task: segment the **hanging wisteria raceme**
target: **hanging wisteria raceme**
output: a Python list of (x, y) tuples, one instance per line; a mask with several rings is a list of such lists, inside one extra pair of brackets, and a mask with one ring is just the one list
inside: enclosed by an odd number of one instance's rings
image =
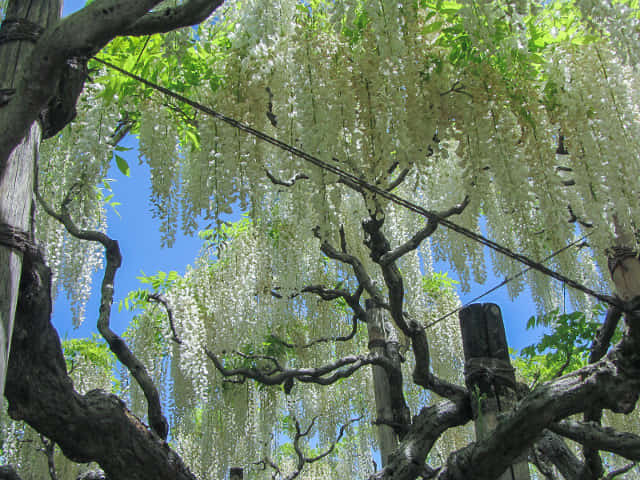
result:
[[(529, 6), (505, 7), (493, 2), (461, 2), (453, 13), (430, 6), (406, 6), (391, 2), (316, 3), (307, 6), (284, 0), (266, 8), (258, 2), (227, 3), (224, 17), (200, 31), (196, 39), (190, 31), (177, 32), (138, 50), (147, 70), (174, 74), (195, 99), (321, 158), (339, 160), (339, 166), (373, 183), (390, 182), (407, 168), (414, 175), (396, 191), (431, 209), (443, 208), (469, 195), (473, 202), (460, 220), (465, 227), (480, 229), (479, 215), (494, 240), (533, 258), (541, 258), (574, 238), (580, 225), (593, 225), (593, 258), (599, 268), (571, 261), (556, 265), (567, 275), (597, 284), (606, 249), (615, 242), (614, 215), (620, 232), (631, 231), (638, 213), (637, 192), (628, 181), (638, 170), (638, 81), (635, 69), (636, 38), (621, 31), (637, 32), (637, 18), (625, 3), (577, 2), (585, 22), (574, 9), (566, 21), (548, 14), (529, 17)], [(274, 185), (266, 173), (283, 180), (302, 174), (309, 178), (289, 191), (301, 201), (291, 213), (306, 224), (328, 231), (344, 216), (343, 198), (354, 194), (334, 177), (237, 131), (174, 104), (159, 94), (113, 96), (104, 70), (84, 92), (79, 119), (69, 131), (44, 145), (43, 157), (49, 160), (40, 171), (43, 195), (55, 206), (72, 184), (81, 183), (86, 192), (104, 175), (115, 130), (124, 113), (136, 112), (132, 130), (140, 134), (141, 154), (151, 167), (154, 213), (162, 222), (163, 239), (170, 245), (177, 227), (194, 233), (200, 218), (213, 218), (239, 207), (257, 217), (272, 208)], [(483, 278), (483, 251), (454, 234), (445, 233), (434, 247), (438, 258), (446, 257), (459, 271), (466, 286), (469, 263), (476, 279)], [(63, 273), (64, 285), (82, 305), (87, 280), (74, 286), (74, 278), (86, 278), (98, 257), (90, 253), (68, 257), (85, 260)], [(63, 231), (44, 218), (38, 223), (54, 267), (61, 261), (53, 246), (65, 244)], [(94, 191), (84, 196), (94, 207), (82, 207), (96, 227), (105, 221)], [(508, 275), (520, 268), (509, 259), (494, 259), (499, 274)], [(197, 64), (163, 65), (163, 59), (175, 52)], [(300, 228), (296, 235), (302, 243), (312, 239), (312, 228)], [(209, 76), (196, 79), (183, 73), (197, 68)], [(449, 32), (466, 31), (465, 42), (456, 42)], [(537, 275), (535, 288), (540, 291), (551, 285)], [(627, 51), (627, 56), (609, 54), (612, 48)], [(611, 22), (595, 22), (612, 14)], [(522, 287), (515, 283), (511, 287), (514, 294)], [(46, 189), (56, 188), (56, 198)]]
[[(431, 211), (445, 211), (469, 197), (470, 203), (454, 221), (530, 258), (541, 259), (589, 231), (589, 247), (554, 259), (550, 267), (599, 291), (611, 290), (604, 277), (607, 249), (637, 230), (640, 166), (639, 149), (638, 14), (625, 2), (557, 2), (546, 9), (528, 2), (414, 2), (314, 1), (226, 2), (223, 16), (199, 28), (151, 38), (116, 42), (100, 54), (175, 90)], [(359, 478), (371, 474), (375, 411), (370, 372), (364, 368), (332, 386), (302, 385), (267, 387), (255, 382), (233, 383), (217, 369), (206, 351), (214, 353), (226, 368), (249, 368), (265, 354), (291, 369), (322, 366), (332, 359), (368, 354), (365, 324), (349, 342), (328, 341), (301, 348), (315, 339), (348, 335), (354, 314), (345, 301), (325, 301), (304, 288), (315, 285), (355, 292), (363, 283), (352, 266), (329, 257), (328, 244), (357, 259), (372, 280), (363, 297), (388, 296), (387, 279), (375, 259), (362, 220), (385, 217), (382, 232), (394, 249), (427, 225), (425, 219), (305, 162), (113, 72), (100, 70), (86, 87), (76, 123), (43, 146), (38, 190), (54, 208), (73, 190), (72, 212), (89, 229), (105, 229), (104, 197), (95, 187), (105, 176), (121, 125), (139, 137), (141, 160), (150, 165), (153, 213), (161, 222), (162, 240), (170, 246), (178, 229), (193, 234), (206, 223), (203, 251), (183, 276), (164, 289), (181, 343), (167, 343), (173, 335), (162, 308), (148, 304), (126, 335), (158, 386), (172, 425), (171, 442), (198, 476), (222, 478), (229, 467), (251, 460), (250, 478), (271, 478), (270, 458), (286, 473), (295, 470), (295, 421), (312, 432), (299, 440), (316, 449), (333, 444), (341, 427), (360, 415), (327, 461), (306, 465), (301, 478)], [(432, 237), (396, 261), (403, 280), (402, 314), (425, 326), (460, 306), (458, 297), (433, 267), (437, 260), (451, 263), (463, 288), (487, 278), (483, 247), (441, 227)], [(72, 240), (56, 222), (38, 211), (37, 230), (56, 280), (73, 296), (80, 319), (92, 272), (100, 265), (101, 252), (95, 245)], [(461, 383), (460, 336), (454, 315), (427, 331), (434, 373)], [(541, 274), (530, 274), (507, 284), (513, 297), (528, 283), (542, 309), (562, 302), (563, 288)], [(470, 432), (463, 430), (443, 436), (431, 454), (444, 461), (450, 452), (469, 442)], [(422, 387), (408, 385), (404, 396), (413, 414), (436, 396)], [(409, 337), (397, 330), (404, 379), (411, 379), (416, 360), (411, 354)], [(123, 389), (134, 412), (144, 418), (145, 399), (123, 372)], [(495, 253), (491, 261), (497, 275), (511, 277), (523, 266)], [(81, 390), (110, 387), (89, 372), (76, 386)], [(594, 300), (569, 291), (572, 301), (588, 312)], [(225, 225), (220, 215), (234, 212), (243, 215), (240, 221)]]
[[(341, 388), (327, 388), (304, 385), (295, 386), (286, 403), (277, 390), (263, 388), (252, 382), (242, 384), (224, 383), (205, 353), (205, 347), (225, 356), (228, 363), (240, 360), (233, 352), (262, 352), (266, 341), (271, 341), (274, 352), (280, 351), (278, 359), (293, 368), (319, 365), (336, 355), (344, 355), (339, 346), (332, 343), (320, 344), (309, 350), (303, 349), (289, 361), (284, 348), (273, 339), (301, 345), (317, 338), (350, 329), (348, 315), (335, 307), (308, 296), (287, 300), (296, 290), (307, 284), (330, 284), (341, 277), (334, 266), (320, 261), (318, 248), (296, 246), (293, 226), (285, 224), (286, 215), (275, 216), (262, 226), (243, 218), (218, 245), (212, 244), (169, 295), (183, 344), (174, 351), (172, 384), (176, 412), (200, 411), (203, 425), (216, 421), (212, 431), (225, 433), (194, 438), (215, 443), (217, 474), (222, 475), (227, 468), (251, 458), (257, 461), (264, 457), (286, 459), (284, 441), (290, 433), (281, 418), (311, 419), (319, 415), (316, 425), (321, 444), (333, 441), (336, 426), (350, 420), (342, 417), (364, 409), (370, 402), (365, 393), (370, 389), (369, 376), (363, 373), (341, 384)], [(180, 451), (189, 459), (194, 456), (203, 473), (214, 466), (201, 463), (210, 457), (209, 443), (202, 443), (195, 449)], [(277, 257), (291, 245), (289, 265)], [(193, 435), (182, 423), (179, 429), (188, 438)], [(192, 403), (196, 398), (197, 405), (180, 405), (180, 398)], [(336, 417), (344, 404), (354, 405)], [(213, 259), (211, 250), (217, 247), (217, 260)], [(368, 448), (357, 454), (370, 456)], [(269, 479), (270, 471), (261, 473)], [(310, 271), (300, 267), (310, 265)], [(283, 210), (288, 202), (282, 201)]]
[[(593, 259), (602, 268), (605, 250), (615, 242), (614, 214), (620, 228), (630, 230), (637, 211), (636, 192), (628, 182), (638, 167), (636, 80), (633, 63), (607, 53), (613, 40), (597, 37), (578, 16), (565, 25), (551, 14), (528, 17), (528, 6), (506, 7), (490, 2), (457, 4), (455, 14), (392, 2), (370, 2), (341, 5), (319, 2), (306, 6), (283, 0), (266, 9), (257, 2), (229, 3), (226, 16), (201, 35), (193, 48), (213, 53), (202, 60), (217, 80), (193, 85), (193, 98), (322, 158), (338, 160), (341, 167), (374, 183), (390, 182), (406, 168), (415, 174), (396, 191), (429, 208), (441, 208), (469, 195), (473, 202), (460, 220), (467, 227), (480, 229), (479, 215), (494, 240), (533, 258), (541, 258), (575, 238), (580, 225), (593, 225)], [(307, 178), (289, 191), (302, 201), (291, 213), (303, 224), (319, 225), (327, 234), (344, 214), (343, 199), (354, 194), (334, 177), (212, 120), (194, 115), (198, 144), (183, 140), (155, 106), (145, 102), (141, 122), (141, 142), (151, 165), (163, 169), (154, 182), (154, 202), (168, 240), (179, 225), (192, 232), (198, 215), (215, 216), (239, 206), (254, 216), (267, 215), (273, 204), (271, 176), (284, 181), (302, 173)], [(476, 279), (483, 278), (483, 251), (454, 234), (444, 233), (435, 248), (439, 258), (445, 257), (462, 273), (470, 262)], [(599, 268), (565, 260), (563, 273), (597, 285)], [(509, 259), (494, 259), (499, 274), (510, 275), (520, 267)], [(444, 28), (465, 30), (467, 41), (456, 44)], [(298, 229), (300, 243), (312, 239), (312, 228)], [(541, 291), (550, 284), (538, 275), (530, 279)], [(552, 305), (555, 297), (547, 295), (541, 305)], [(513, 283), (513, 295), (522, 287)]]
[[(293, 419), (303, 419), (307, 422), (316, 417), (314, 434), (320, 445), (330, 445), (340, 425), (347, 423), (352, 415), (365, 415), (358, 427), (358, 435), (347, 436), (341, 445), (340, 456), (331, 458), (331, 468), (338, 472), (350, 465), (349, 475), (360, 475), (370, 468), (371, 443), (362, 443), (363, 434), (370, 429), (371, 413), (374, 409), (369, 371), (359, 372), (336, 386), (325, 387), (298, 383), (284, 399), (281, 393), (252, 382), (237, 384), (225, 382), (204, 353), (207, 348), (221, 355), (228, 367), (243, 361), (237, 352), (248, 354), (268, 353), (290, 368), (321, 366), (329, 359), (366, 351), (365, 325), (361, 327), (353, 342), (322, 342), (311, 348), (287, 349), (282, 342), (301, 346), (319, 338), (345, 334), (350, 328), (350, 313), (342, 307), (299, 292), (306, 285), (345, 283), (342, 288), (354, 288), (346, 273), (333, 262), (323, 261), (317, 240), (306, 246), (298, 245), (294, 226), (287, 222), (293, 197), (282, 191), (277, 213), (259, 223), (245, 219), (226, 227), (224, 235), (208, 245), (194, 266), (168, 292), (169, 303), (175, 306), (173, 313), (182, 344), (173, 348), (171, 363), (172, 406), (179, 452), (204, 474), (222, 474), (228, 467), (254, 457), (257, 462), (265, 456), (286, 461)], [(437, 357), (435, 368), (451, 378), (456, 374), (443, 370), (461, 371), (455, 365), (461, 351), (458, 328), (443, 323), (433, 332), (432, 341)], [(410, 314), (425, 320), (429, 318), (422, 306), (431, 304), (421, 281), (420, 263), (416, 257), (401, 263), (405, 277), (417, 287), (410, 289)], [(409, 400), (416, 409), (425, 401), (424, 393), (417, 390)], [(453, 296), (439, 307), (445, 309), (458, 304), (452, 293), (443, 290), (443, 294)], [(283, 250), (296, 260), (288, 263), (281, 258)], [(304, 472), (303, 478), (314, 478), (314, 468)], [(360, 466), (347, 460), (351, 456), (362, 459)], [(211, 436), (201, 430), (211, 424)], [(145, 345), (148, 341), (141, 337), (135, 344)], [(209, 454), (212, 447), (217, 453), (214, 460)], [(409, 376), (412, 361), (405, 366)], [(150, 322), (141, 318), (139, 326)], [(443, 310), (428, 313), (435, 316)], [(147, 358), (142, 349), (138, 355)]]
[[(83, 229), (106, 231), (106, 218), (105, 201), (110, 194), (109, 182), (105, 181), (115, 144), (114, 136), (119, 117), (117, 108), (92, 101), (101, 90), (102, 85), (87, 85), (78, 105), (78, 120), (74, 125), (48, 141), (42, 144), (40, 154), (42, 161), (38, 170), (38, 190), (43, 199), (57, 211), (66, 197), (74, 199), (69, 206), (70, 213)], [(52, 268), (54, 296), (62, 288), (68, 294), (72, 308), (73, 323), (77, 326), (84, 320), (86, 303), (90, 295), (92, 286), (92, 275), (103, 265), (103, 248), (92, 242), (84, 242), (69, 235), (62, 224), (46, 214), (42, 208), (36, 208), (36, 236), (39, 243), (44, 249), (48, 264)]]

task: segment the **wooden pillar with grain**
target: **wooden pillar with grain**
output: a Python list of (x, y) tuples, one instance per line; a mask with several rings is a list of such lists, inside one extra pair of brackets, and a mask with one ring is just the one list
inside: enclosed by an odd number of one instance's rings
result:
[[(367, 317), (367, 325), (369, 340), (369, 348), (372, 353), (377, 353), (381, 355), (386, 355), (387, 343), (387, 337), (384, 326), (384, 310), (376, 306), (372, 299), (367, 299), (365, 302)], [(384, 421), (391, 421), (393, 417), (390, 386), (387, 374), (383, 367), (374, 365), (372, 367), (374, 390), (376, 405), (376, 419)], [(388, 462), (389, 456), (398, 445), (398, 437), (391, 426), (383, 424), (378, 424), (377, 429), (382, 465), (384, 467)]]
[[(54, 24), (59, 20), (62, 7), (62, 0), (9, 0), (3, 13), (6, 15), (0, 26), (0, 107), (14, 95), (19, 86), (22, 71), (31, 60), (31, 55), (38, 37), (45, 28)], [(0, 161), (0, 221), (4, 230), (23, 232), (28, 236), (32, 233), (31, 218), (36, 166), (39, 155), (39, 146), (42, 135), (42, 129), (39, 122), (34, 122), (19, 145), (15, 148), (4, 165)], [(19, 251), (0, 245), (0, 403), (2, 402), (5, 379), (22, 268), (22, 255)]]
[[(499, 414), (512, 409), (516, 402), (516, 384), (514, 370), (510, 363), (505, 331), (500, 309), (497, 305), (490, 303), (484, 304), (473, 304), (462, 309), (459, 315), (462, 335), (465, 360), (465, 381), (471, 393), (472, 407), (477, 441), (485, 438), (497, 427)], [(497, 480), (526, 480), (530, 478), (527, 459), (523, 458), (504, 472)]]
[(640, 295), (640, 261), (638, 261), (638, 254), (632, 248), (616, 246), (609, 250), (609, 269), (611, 277), (616, 287), (617, 295), (622, 301), (629, 302), (636, 298)]
[(233, 467), (229, 469), (229, 480), (243, 480), (243, 468), (235, 467)]

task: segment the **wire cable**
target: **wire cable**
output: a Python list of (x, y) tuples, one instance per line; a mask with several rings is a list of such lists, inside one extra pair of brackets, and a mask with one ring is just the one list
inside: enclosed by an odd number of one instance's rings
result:
[[(405, 199), (385, 190), (316, 157), (232, 118), (224, 115), (204, 105), (123, 69), (107, 61), (94, 57), (94, 60), (153, 89), (190, 106), (237, 129), (275, 146), (280, 149), (349, 181), (413, 212), (418, 214), (493, 250), (521, 263), (532, 269), (557, 280), (600, 301), (619, 308), (624, 308), (618, 299), (598, 292), (542, 265), (542, 264), (499, 244), (411, 202)], [(332, 158), (334, 162), (339, 162), (337, 158)]]
[[(513, 275), (508, 277), (507, 277), (500, 283), (494, 286), (488, 290), (468, 301), (464, 304), (433, 321), (425, 325), (425, 329), (431, 328), (442, 321), (481, 299), (499, 289), (514, 280), (522, 276), (532, 269), (530, 266)], [(559, 254), (584, 241), (593, 232), (591, 232), (554, 252), (542, 260), (541, 263), (545, 263)], [(564, 290), (564, 284), (563, 285), (563, 292)]]

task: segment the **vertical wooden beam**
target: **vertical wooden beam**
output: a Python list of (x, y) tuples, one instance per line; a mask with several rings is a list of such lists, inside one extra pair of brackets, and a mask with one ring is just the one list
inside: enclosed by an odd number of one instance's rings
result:
[[(516, 384), (514, 370), (510, 363), (507, 341), (500, 309), (496, 304), (473, 304), (461, 310), (459, 315), (462, 334), (465, 360), (465, 381), (472, 395), (472, 407), (476, 433), (476, 438), (480, 440), (487, 437), (498, 425), (498, 414), (512, 409), (516, 402)], [(526, 480), (530, 479), (527, 459), (525, 457), (513, 465), (498, 478), (498, 480)]]
[[(382, 355), (387, 355), (387, 337), (384, 326), (384, 312), (382, 308), (377, 307), (372, 299), (367, 299), (365, 303), (367, 315), (367, 326), (369, 338), (369, 348), (372, 353), (376, 353)], [(383, 367), (374, 365), (373, 364), (372, 369), (376, 407), (376, 419), (384, 421), (392, 421), (394, 417), (392, 407), (390, 383), (386, 372)], [(389, 456), (398, 445), (398, 438), (394, 430), (391, 426), (383, 424), (379, 424), (377, 428), (382, 467), (388, 464)]]
[[(30, 59), (30, 55), (40, 32), (60, 19), (62, 0), (9, 0), (5, 19), (0, 27), (0, 90), (10, 97), (21, 77), (23, 66)], [(23, 232), (31, 233), (31, 223), (33, 188), (42, 130), (38, 122), (35, 122), (20, 145), (16, 147), (9, 157), (7, 164), (0, 169), (0, 222)], [(22, 255), (14, 250), (0, 245), (0, 393), (4, 391), (5, 378), (22, 266)]]
[(235, 467), (233, 467), (229, 469), (229, 480), (243, 480), (243, 468)]
[(622, 300), (628, 302), (632, 300), (640, 295), (640, 263), (637, 252), (628, 247), (624, 247), (617, 246), (609, 250), (609, 269), (611, 277), (616, 287), (618, 297)]

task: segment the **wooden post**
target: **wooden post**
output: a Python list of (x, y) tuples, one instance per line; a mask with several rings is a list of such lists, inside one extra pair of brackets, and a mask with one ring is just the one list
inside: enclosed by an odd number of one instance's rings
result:
[[(500, 308), (494, 304), (473, 304), (461, 310), (459, 314), (465, 359), (465, 381), (471, 393), (473, 414), (477, 441), (486, 438), (498, 425), (498, 414), (512, 409), (516, 401), (516, 385), (514, 371), (510, 363), (508, 348)], [(527, 461), (525, 457), (511, 466), (497, 480), (526, 480), (530, 479)]]
[(229, 480), (243, 480), (243, 468), (235, 467), (233, 467), (229, 469)]
[(638, 254), (629, 247), (613, 247), (609, 253), (609, 269), (611, 277), (616, 287), (617, 293), (621, 300), (628, 302), (637, 297), (640, 293), (640, 263), (638, 260)]
[[(15, 90), (21, 77), (23, 65), (31, 60), (30, 55), (40, 32), (59, 20), (62, 6), (61, 0), (9, 0), (5, 13), (6, 17), (0, 28), (0, 94), (6, 94)], [(33, 188), (42, 130), (38, 121), (34, 123), (23, 140), (10, 155), (6, 165), (0, 165), (0, 223), (26, 233), (32, 233), (30, 224), (32, 209)], [(4, 386), (22, 266), (22, 254), (3, 245), (0, 249), (0, 404)]]
[[(372, 299), (367, 299), (365, 303), (367, 315), (367, 326), (369, 338), (369, 348), (372, 353), (377, 353), (381, 355), (387, 355), (387, 337), (384, 326), (384, 312), (381, 308), (377, 307)], [(386, 372), (382, 366), (373, 365), (372, 369), (376, 407), (376, 415), (377, 419), (391, 421), (394, 417), (392, 409), (390, 383)], [(398, 438), (392, 427), (388, 425), (380, 424), (377, 427), (382, 466), (387, 465), (389, 456), (398, 445)]]

